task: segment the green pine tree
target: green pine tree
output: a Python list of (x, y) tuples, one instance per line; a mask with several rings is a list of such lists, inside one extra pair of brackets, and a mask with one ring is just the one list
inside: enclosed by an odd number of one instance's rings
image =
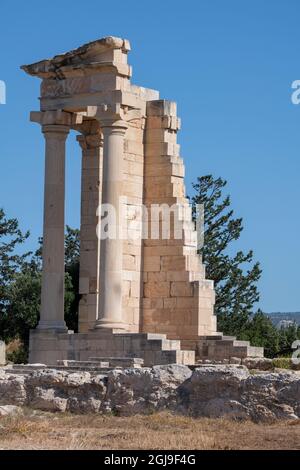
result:
[(243, 329), (240, 333), (239, 338), (243, 340), (248, 340), (252, 345), (264, 347), (264, 353), (266, 357), (272, 358), (278, 354), (279, 348), (280, 335), (279, 332), (270, 319), (260, 309), (252, 316), (251, 316), (245, 324)]
[(204, 244), (200, 252), (206, 268), (206, 276), (215, 282), (216, 298), (215, 312), (218, 318), (218, 329), (224, 333), (239, 336), (253, 311), (254, 305), (259, 299), (259, 293), (257, 287), (257, 283), (261, 275), (261, 270), (258, 262), (254, 263), (252, 250), (246, 253), (239, 251), (231, 255), (233, 242), (239, 239), (243, 228), (241, 218), (234, 218), (234, 211), (230, 208), (231, 204), (230, 196), (223, 196), (223, 190), (227, 182), (221, 178), (214, 179), (212, 175), (199, 177), (193, 185), (195, 192), (192, 198), (194, 217), (196, 213), (196, 205), (204, 205)]

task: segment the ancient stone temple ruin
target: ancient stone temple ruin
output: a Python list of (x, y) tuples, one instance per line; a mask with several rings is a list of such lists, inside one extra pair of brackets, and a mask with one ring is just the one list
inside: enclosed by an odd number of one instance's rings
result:
[[(25, 72), (41, 79), (40, 110), (31, 112), (31, 120), (40, 124), (45, 140), (45, 175), (42, 290), (40, 320), (37, 328), (30, 334), (30, 361), (53, 365), (59, 360), (87, 361), (93, 358), (142, 358), (147, 365), (171, 363), (194, 364), (195, 357), (220, 358), (256, 356), (262, 355), (262, 350), (218, 333), (214, 311), (214, 284), (205, 278), (205, 270), (197, 251), (197, 236), (184, 186), (184, 166), (176, 139), (180, 124), (175, 103), (160, 98), (158, 91), (131, 84), (131, 68), (126, 61), (130, 47), (128, 40), (106, 37), (56, 57), (21, 67)], [(65, 192), (65, 144), (71, 130), (77, 132), (77, 140), (82, 150), (80, 251), (80, 296), (78, 333), (68, 331), (64, 318), (64, 270)], [(169, 209), (169, 227), (164, 234), (163, 209)], [(102, 207), (114, 207), (114, 217), (110, 220)], [(115, 234), (107, 236), (107, 228)], [(152, 229), (158, 226), (158, 234)]]

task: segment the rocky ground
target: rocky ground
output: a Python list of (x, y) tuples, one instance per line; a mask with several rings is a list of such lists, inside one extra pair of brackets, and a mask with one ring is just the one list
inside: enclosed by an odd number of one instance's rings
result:
[(105, 374), (92, 374), (88, 372), (69, 372), (61, 370), (46, 369), (18, 375), (9, 369), (0, 368), (0, 413), (7, 419), (22, 410), (10, 406), (25, 407), (35, 410), (92, 414), (97, 413), (121, 416), (146, 415), (168, 411), (180, 416), (215, 418), (232, 418), (236, 420), (251, 420), (255, 422), (271, 422), (275, 420), (286, 420), (299, 422), (300, 414), (300, 372), (251, 372), (243, 365), (208, 365), (204, 364), (192, 370), (188, 366), (172, 365), (149, 368), (112, 370)]

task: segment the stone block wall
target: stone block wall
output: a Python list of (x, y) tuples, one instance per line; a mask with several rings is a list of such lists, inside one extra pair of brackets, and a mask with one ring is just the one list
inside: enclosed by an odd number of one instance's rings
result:
[[(142, 327), (143, 331), (165, 333), (170, 338), (188, 339), (192, 340), (203, 334), (213, 334), (216, 330), (216, 321), (213, 310), (214, 302), (214, 291), (212, 282), (206, 280), (204, 267), (197, 252), (197, 237), (188, 200), (185, 193), (183, 160), (179, 157), (179, 146), (177, 142), (177, 132), (180, 126), (176, 111), (176, 103), (163, 100), (155, 100), (147, 103), (147, 115), (145, 137), (144, 196), (144, 203), (148, 209), (151, 219), (150, 224), (160, 221), (160, 228), (159, 239), (148, 238), (144, 240), (143, 255), (143, 280)], [(171, 216), (171, 239), (165, 236), (160, 214), (151, 213), (150, 209), (154, 204), (170, 206), (180, 205), (181, 211), (180, 237), (176, 234), (178, 229)]]
[(143, 288), (142, 255), (143, 243), (142, 239), (143, 229), (144, 175), (144, 144), (146, 113), (146, 104), (148, 99), (155, 99), (159, 97), (158, 91), (143, 88), (132, 85), (131, 91), (138, 101), (141, 111), (140, 116), (128, 122), (128, 126), (124, 143), (124, 160), (123, 164), (124, 182), (123, 190), (124, 200), (124, 215), (125, 221), (124, 225), (123, 258), (123, 297), (122, 301), (124, 318), (128, 332), (140, 332), (141, 319), (142, 313), (142, 292)]
[(122, 333), (107, 329), (109, 330), (95, 330), (87, 333), (73, 334), (59, 334), (49, 331), (32, 330), (30, 334), (30, 342), (29, 363), (42, 363), (55, 366), (57, 365), (57, 361), (66, 360), (87, 361), (91, 358), (99, 357), (126, 358), (140, 358), (144, 360), (144, 365), (149, 366), (174, 363), (192, 365), (195, 361), (195, 352), (190, 350), (182, 350), (180, 343), (169, 340), (163, 335), (153, 335), (146, 333)]
[(143, 159), (143, 146), (144, 118), (139, 118), (129, 123), (124, 144), (124, 186), (123, 190), (124, 198), (124, 215), (125, 219), (123, 249), (123, 268), (122, 305), (124, 316), (124, 320), (130, 332), (139, 332), (141, 296), (141, 272), (142, 250), (141, 232), (142, 228), (143, 177), (144, 177)]

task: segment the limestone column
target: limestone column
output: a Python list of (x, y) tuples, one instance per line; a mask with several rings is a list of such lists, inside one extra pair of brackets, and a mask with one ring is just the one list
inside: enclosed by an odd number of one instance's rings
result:
[(79, 332), (86, 332), (94, 327), (98, 316), (99, 273), (100, 251), (100, 241), (97, 236), (96, 229), (98, 222), (97, 210), (101, 202), (102, 178), (102, 168), (103, 138), (100, 132), (93, 134), (76, 136), (82, 150), (81, 191), (81, 214), (80, 237), (80, 260), (79, 291), (81, 298), (79, 304)]
[(57, 331), (66, 331), (67, 329), (64, 319), (64, 256), (65, 206), (65, 143), (69, 131), (69, 127), (64, 125), (44, 125), (42, 129), (45, 139), (46, 148), (45, 155), (45, 175), (44, 198), (43, 254), (42, 288), (40, 320), (38, 325), (38, 329), (49, 329)]
[(121, 207), (120, 206), (121, 199), (124, 194), (123, 189), (123, 168), (124, 138), (128, 125), (123, 121), (101, 121), (101, 127), (104, 139), (103, 146), (103, 173), (102, 196), (102, 204), (108, 204), (114, 211), (114, 220), (109, 228), (110, 232), (115, 232), (117, 237), (111, 238), (102, 238), (100, 242), (100, 278), (99, 317), (95, 328), (125, 328), (125, 324), (122, 317), (122, 260), (123, 256), (122, 225), (120, 214)]

